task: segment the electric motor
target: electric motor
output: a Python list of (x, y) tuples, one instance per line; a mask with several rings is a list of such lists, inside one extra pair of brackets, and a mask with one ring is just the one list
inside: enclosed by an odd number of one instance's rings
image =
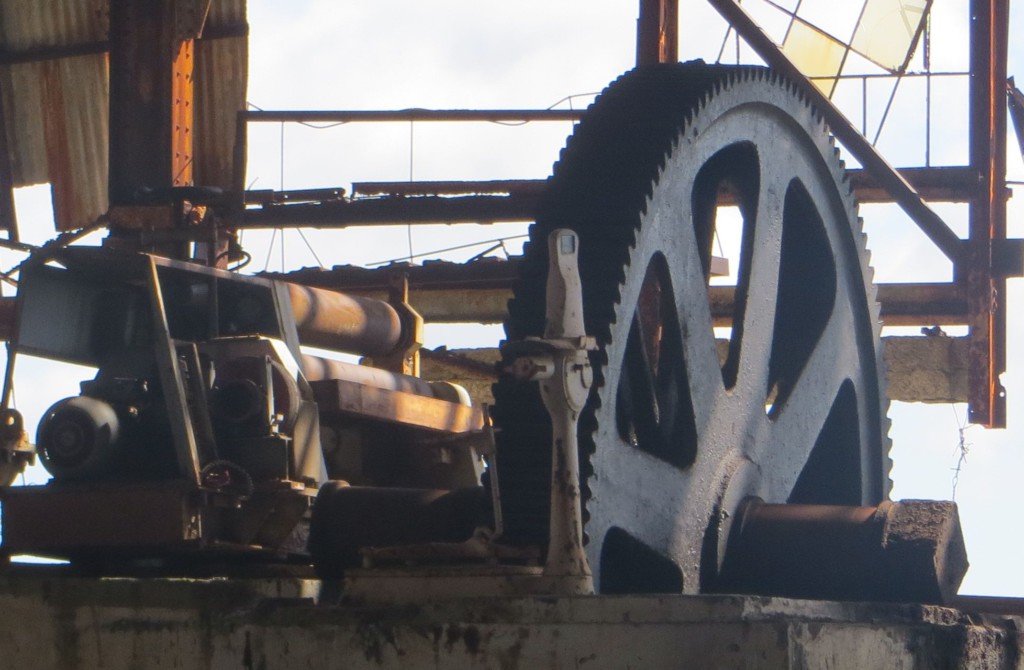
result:
[(102, 400), (87, 396), (78, 396), (60, 400), (46, 412), (39, 425), (37, 436), (37, 448), (40, 459), (47, 470), (56, 479), (84, 479), (99, 476), (109, 472), (118, 459), (121, 449), (121, 426), (115, 408)]

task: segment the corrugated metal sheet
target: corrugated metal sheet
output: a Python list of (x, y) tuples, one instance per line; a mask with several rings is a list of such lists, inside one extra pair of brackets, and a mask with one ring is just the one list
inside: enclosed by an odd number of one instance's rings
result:
[[(107, 116), (106, 95), (106, 59), (102, 53), (50, 61), (12, 65), (2, 68), (0, 75), (14, 185), (19, 186), (48, 182), (52, 183), (55, 214), (62, 228), (80, 227), (91, 222), (106, 209)], [(106, 38), (108, 22), (107, 2), (103, 0), (9, 0), (0, 3), (0, 39), (5, 50), (13, 52), (99, 42)]]
[[(57, 226), (64, 231), (90, 225), (107, 210), (108, 110), (108, 81), (106, 53), (0, 66), (0, 100), (3, 104), (14, 186), (51, 182)], [(235, 113), (244, 108), (247, 70), (247, 37), (230, 37), (202, 42), (196, 45), (195, 171), (198, 183), (229, 187)], [(0, 0), (0, 52), (16, 53), (37, 49), (104, 43), (108, 37), (109, 0)], [(210, 30), (245, 25), (246, 0), (213, 0), (207, 26)]]
[[(197, 183), (227, 189), (231, 187), (232, 160), (237, 112), (245, 108), (248, 71), (248, 37), (230, 37), (211, 40), (200, 40), (195, 46), (195, 118), (194, 177)], [(210, 30), (246, 24), (246, 0), (213, 0), (207, 23)]]

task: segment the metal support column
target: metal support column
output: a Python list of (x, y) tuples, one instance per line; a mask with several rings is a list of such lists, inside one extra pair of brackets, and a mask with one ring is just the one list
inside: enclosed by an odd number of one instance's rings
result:
[(3, 91), (0, 89), (0, 229), (7, 231), (9, 240), (19, 241), (16, 212), (14, 204), (13, 190), (14, 186), (13, 171), (11, 161), (10, 147), (8, 146)]
[(193, 98), (192, 75), (192, 31), (181, 23), (182, 3), (171, 0), (112, 0), (110, 8), (110, 166), (109, 192), (111, 207), (138, 204), (141, 193), (191, 183)]
[(637, 30), (637, 62), (638, 66), (660, 63), (669, 63), (678, 61), (678, 0), (640, 0), (640, 11)]
[(978, 179), (978, 187), (970, 206), (966, 267), (959, 272), (958, 281), (966, 280), (970, 335), (968, 377), (969, 421), (989, 427), (1006, 427), (1005, 392), (998, 377), (1005, 369), (1006, 325), (1006, 279), (994, 272), (994, 250), (1006, 237), (1006, 135), (1007, 109), (1006, 96), (1008, 24), (1009, 0), (971, 0), (970, 64), (970, 164)]

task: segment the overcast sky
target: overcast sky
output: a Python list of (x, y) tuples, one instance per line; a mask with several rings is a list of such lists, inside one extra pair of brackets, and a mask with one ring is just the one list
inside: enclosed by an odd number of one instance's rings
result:
[[(512, 3), (447, 0), (411, 3), (405, 1), (299, 0), (287, 3), (250, 0), (251, 41), (249, 101), (263, 109), (529, 108), (586, 106), (592, 95), (634, 64), (637, 0), (522, 0)], [(281, 161), (282, 130), (277, 124), (251, 128), (250, 182), (254, 188), (305, 188), (374, 180), (546, 178), (571, 127), (569, 123), (538, 123), (523, 127), (476, 124), (454, 127), (438, 124), (351, 125), (325, 130), (288, 125), (283, 134), (285, 153)], [(1004, 521), (1018, 507), (1016, 494), (1024, 469), (1024, 368), (1018, 344), (1023, 338), (1024, 308), (1016, 282), (1011, 282), (1009, 371), (1004, 378), (1010, 398), (1010, 430), (996, 432), (970, 427), (964, 434), (969, 453), (959, 475), (957, 494), (972, 564), (963, 592), (1024, 596), (1024, 578), (1018, 569), (1024, 550), (1015, 526)], [(965, 406), (895, 406), (892, 410), (895, 497), (950, 498)], [(879, 280), (887, 281), (947, 280), (950, 268), (922, 234), (899, 215), (874, 206), (862, 209)], [(402, 256), (408, 247), (406, 230), (306, 232), (307, 239), (325, 264), (366, 263)], [(961, 163), (966, 160), (965, 85), (947, 84), (935, 88), (932, 163)], [(878, 144), (896, 165), (923, 164), (923, 133), (921, 109), (910, 104), (916, 84), (905, 82)], [(966, 68), (967, 0), (941, 0), (934, 9), (934, 70), (957, 70)], [(682, 0), (680, 58), (717, 58), (725, 26), (704, 1)], [(32, 369), (32, 377), (47, 383), (19, 383), (18, 400), (32, 430), (40, 412), (60, 397), (77, 393), (77, 382), (92, 375), (43, 365)], [(438, 226), (413, 230), (413, 246), (417, 253), (466, 241), (522, 234), (524, 226), (508, 225), (473, 229)], [(28, 239), (46, 236), (45, 190), (27, 188), (18, 194), (20, 221)], [(494, 345), (501, 336), (500, 327), (429, 330), (428, 346)], [(280, 238), (248, 234), (244, 241), (255, 257), (252, 269), (280, 269)], [(285, 264), (292, 267), (318, 263), (295, 231), (285, 235)], [(872, 84), (868, 127), (873, 134), (888, 88)], [(958, 230), (964, 230), (965, 208), (944, 207), (940, 210)], [(859, 97), (842, 93), (850, 118), (860, 123)], [(1011, 236), (1021, 236), (1019, 203), (1011, 204)], [(1024, 177), (1011, 135), (1011, 179)], [(833, 20), (843, 24), (836, 8), (856, 3), (819, 2)], [(1020, 49), (1011, 43), (1010, 74), (1022, 62)], [(1020, 34), (1021, 18), (1014, 14), (1009, 35)], [(463, 261), (479, 249), (449, 256)], [(761, 15), (769, 28), (778, 28), (769, 14)]]

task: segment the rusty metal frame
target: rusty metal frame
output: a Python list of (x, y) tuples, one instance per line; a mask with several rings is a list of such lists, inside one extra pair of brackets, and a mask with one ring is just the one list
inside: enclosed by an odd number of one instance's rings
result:
[(970, 207), (966, 265), (958, 268), (958, 281), (966, 281), (970, 332), (968, 377), (969, 391), (969, 420), (990, 427), (1006, 427), (1005, 392), (998, 378), (1006, 366), (1006, 278), (996, 273), (996, 255), (1002, 242), (1006, 240), (1006, 140), (1007, 107), (1006, 96), (1009, 0), (972, 0), (970, 4), (971, 17), (970, 40), (970, 164), (980, 180)]

